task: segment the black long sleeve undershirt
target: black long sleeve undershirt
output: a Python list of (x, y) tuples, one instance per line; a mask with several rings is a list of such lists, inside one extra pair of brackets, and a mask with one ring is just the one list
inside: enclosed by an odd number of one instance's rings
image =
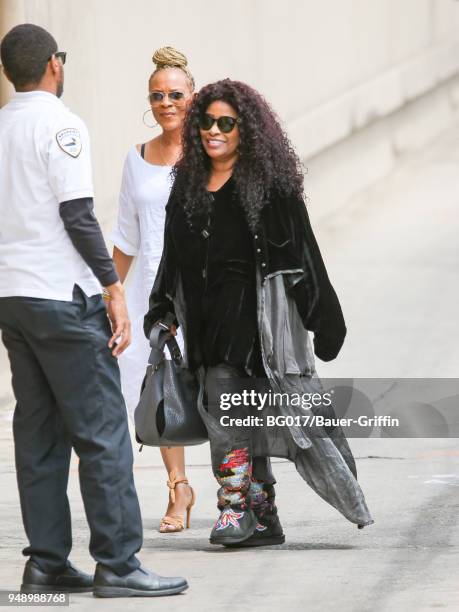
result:
[(92, 271), (103, 287), (108, 286), (118, 281), (119, 277), (109, 254), (98, 222), (94, 214), (93, 198), (81, 198), (60, 203), (59, 212), (71, 241), (75, 248)]

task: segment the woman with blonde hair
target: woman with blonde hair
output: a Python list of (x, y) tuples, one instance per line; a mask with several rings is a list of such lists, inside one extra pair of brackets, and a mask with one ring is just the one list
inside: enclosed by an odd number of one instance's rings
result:
[[(187, 66), (187, 59), (182, 53), (171, 47), (164, 47), (157, 50), (152, 57), (155, 68), (148, 81), (148, 98), (150, 107), (144, 114), (144, 123), (150, 127), (156, 127), (148, 117), (150, 112), (162, 133), (145, 143), (132, 146), (125, 161), (120, 196), (117, 226), (110, 237), (114, 244), (113, 258), (120, 279), (123, 283), (134, 259), (136, 259), (132, 282), (128, 290), (128, 304), (132, 325), (132, 342), (119, 361), (123, 391), (128, 409), (131, 416), (137, 403), (150, 349), (142, 331), (144, 313), (148, 310), (148, 299), (156, 274), (162, 253), (165, 211), (172, 183), (171, 170), (182, 153), (181, 133), (186, 111), (192, 99), (195, 85), (193, 77)], [(159, 530), (165, 533), (183, 530), (185, 512), (188, 528), (190, 511), (194, 501), (194, 493), (187, 480), (183, 447), (161, 448), (162, 459), (168, 472), (169, 502), (166, 514), (161, 521)], [(182, 344), (180, 333), (176, 339)]]

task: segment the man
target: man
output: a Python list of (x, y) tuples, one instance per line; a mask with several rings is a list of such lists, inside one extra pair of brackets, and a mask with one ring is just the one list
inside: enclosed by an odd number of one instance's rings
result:
[[(108, 253), (94, 213), (88, 133), (83, 122), (66, 108), (58, 98), (63, 93), (65, 53), (58, 50), (55, 40), (47, 31), (35, 25), (25, 24), (13, 28), (1, 41), (0, 54), (5, 75), (13, 84), (17, 93), (0, 111), (0, 325), (11, 365), (13, 390), (17, 401), (13, 422), (17, 476), (23, 521), (30, 545), (22, 552), (28, 559), (21, 588), (24, 592), (91, 591), (99, 597), (168, 595), (180, 592), (189, 586), (184, 578), (163, 578), (143, 568), (135, 555), (142, 543), (141, 517), (132, 472), (133, 457), (116, 358), (130, 343), (130, 327), (122, 287)], [(90, 551), (97, 564), (94, 578), (76, 569), (68, 560), (72, 544), (70, 510), (66, 491), (72, 446), (79, 457), (80, 486), (91, 533)], [(100, 292), (100, 284), (106, 288), (111, 328)]]

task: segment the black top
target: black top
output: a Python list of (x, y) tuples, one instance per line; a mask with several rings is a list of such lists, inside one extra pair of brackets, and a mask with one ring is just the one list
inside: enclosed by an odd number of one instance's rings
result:
[[(337, 356), (346, 335), (346, 327), (339, 301), (329, 278), (311, 226), (303, 198), (295, 194), (282, 194), (273, 188), (262, 209), (255, 233), (251, 234), (252, 249), (256, 270), (256, 291), (263, 292), (262, 283), (270, 275), (281, 273), (288, 297), (292, 298), (305, 329), (314, 332), (314, 352), (323, 361), (330, 361)], [(178, 276), (178, 254), (181, 250), (180, 237), (172, 241), (171, 230), (176, 216), (181, 210), (183, 197), (179, 186), (184, 177), (177, 176), (166, 209), (164, 250), (149, 300), (149, 309), (144, 318), (144, 333), (149, 337), (152, 326), (169, 312), (175, 314), (174, 303), (178, 291), (183, 289), (183, 274)], [(194, 238), (197, 245), (200, 232), (195, 232)], [(279, 296), (273, 295), (273, 307)], [(189, 263), (182, 260), (182, 268)], [(248, 231), (244, 223), (243, 233)], [(282, 345), (275, 348), (282, 351)], [(266, 345), (267, 351), (273, 347)]]
[(211, 366), (224, 363), (243, 369), (249, 374), (261, 375), (261, 361), (258, 338), (255, 273), (252, 239), (243, 210), (233, 196), (232, 181), (230, 178), (218, 191), (210, 193), (211, 205), (209, 215), (196, 222), (191, 229), (181, 206), (172, 220), (170, 232), (182, 277), (186, 312), (188, 359), (190, 369), (194, 369), (200, 365)]

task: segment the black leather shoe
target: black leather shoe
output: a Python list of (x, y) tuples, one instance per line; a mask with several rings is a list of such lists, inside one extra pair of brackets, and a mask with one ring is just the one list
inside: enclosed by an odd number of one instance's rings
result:
[(256, 517), (252, 509), (248, 508), (242, 510), (240, 506), (230, 505), (223, 509), (212, 530), (210, 537), (210, 544), (226, 545), (239, 543), (247, 539), (252, 535), (257, 523)]
[(95, 575), (93, 594), (96, 597), (131, 597), (135, 596), (144, 597), (148, 597), (172, 595), (180, 593), (188, 588), (188, 583), (184, 578), (178, 577), (162, 577), (148, 570), (142, 566), (130, 573), (123, 576), (119, 576), (107, 567), (97, 563)]
[(25, 567), (21, 587), (21, 593), (28, 593), (70, 592), (88, 592), (93, 590), (93, 577), (79, 570), (69, 562), (66, 568), (56, 573), (46, 573), (32, 560), (27, 560)]

